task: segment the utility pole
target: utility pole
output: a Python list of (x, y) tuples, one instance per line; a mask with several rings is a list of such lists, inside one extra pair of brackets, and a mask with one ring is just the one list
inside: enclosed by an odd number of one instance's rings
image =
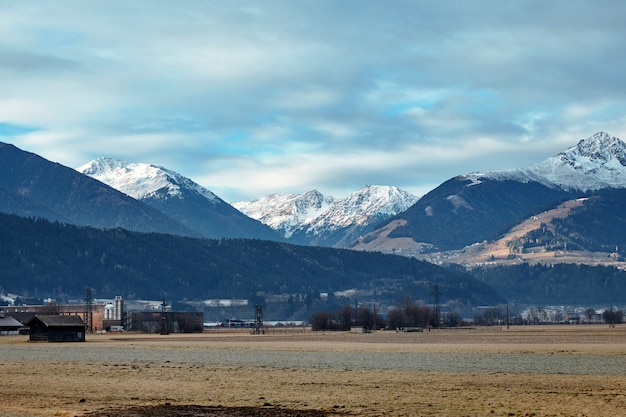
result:
[(376, 305), (374, 302), (373, 307), (373, 329), (371, 330), (378, 330), (377, 325), (377, 312)]
[(87, 329), (89, 333), (93, 333), (93, 291), (90, 285), (86, 287), (85, 308), (85, 322)]
[(264, 334), (264, 330), (262, 329), (263, 325), (262, 312), (262, 305), (256, 303), (255, 308), (255, 334), (260, 334), (262, 331)]
[(163, 294), (163, 298), (161, 306), (161, 323), (160, 334), (163, 335), (168, 335), (169, 333), (167, 326), (167, 310), (166, 312), (167, 305), (165, 299), (165, 294)]
[(439, 328), (440, 326), (440, 299), (441, 293), (439, 287), (439, 286), (436, 282), (433, 287), (433, 292), (435, 308), (435, 328)]
[(509, 305), (507, 301), (506, 308), (506, 317), (507, 331), (509, 328)]

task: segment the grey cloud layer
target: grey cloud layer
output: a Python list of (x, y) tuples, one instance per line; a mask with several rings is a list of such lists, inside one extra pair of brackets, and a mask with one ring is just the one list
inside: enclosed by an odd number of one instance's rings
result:
[(398, 185), (419, 194), (454, 175), (473, 170), (498, 169), (523, 165), (551, 155), (600, 129), (618, 136), (626, 134), (624, 115), (626, 108), (624, 28), (626, 9), (617, 1), (430, 2), (414, 1), (387, 3), (363, 1), (288, 2), (89, 2), (1, 3), (0, 53), (0, 123), (37, 128), (32, 132), (3, 139), (74, 167), (101, 155), (165, 165), (190, 177), (228, 199), (253, 198), (268, 192), (301, 192), (313, 188), (340, 195), (369, 183)]

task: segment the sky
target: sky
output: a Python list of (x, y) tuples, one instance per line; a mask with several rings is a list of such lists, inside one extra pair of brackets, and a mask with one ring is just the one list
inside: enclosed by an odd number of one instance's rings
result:
[(367, 185), (395, 185), (420, 197), (457, 174), (522, 167), (554, 155), (601, 130), (626, 140), (626, 7), (622, 1), (370, 1), (366, 0), (266, 1), (51, 1), (23, 2), (0, 0), (0, 140), (73, 168), (102, 156), (161, 165), (184, 175), (230, 202), (253, 199), (272, 193), (302, 193), (313, 189), (340, 198)]

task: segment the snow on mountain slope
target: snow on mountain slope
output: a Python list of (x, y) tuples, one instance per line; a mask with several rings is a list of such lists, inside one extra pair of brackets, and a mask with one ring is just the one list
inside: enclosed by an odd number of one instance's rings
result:
[(604, 132), (598, 132), (590, 137), (579, 141), (578, 144), (554, 156), (524, 168), (485, 173), (474, 173), (464, 176), (478, 182), (483, 178), (502, 180), (512, 180), (523, 182), (535, 181), (550, 187), (567, 190), (593, 191), (605, 188), (626, 188), (626, 145), (623, 141)]
[(101, 158), (81, 166), (77, 170), (102, 182), (136, 199), (148, 204), (180, 222), (206, 238), (249, 238), (271, 240), (281, 240), (275, 231), (260, 222), (249, 217), (237, 210), (210, 191), (178, 173), (159, 166), (140, 163), (128, 163), (109, 158)]
[(548, 182), (565, 189), (576, 189), (584, 191), (598, 190), (604, 188), (626, 188), (626, 145), (623, 141), (604, 132), (599, 132), (589, 138), (581, 140), (578, 144), (555, 156), (534, 164), (527, 168), (528, 175), (538, 178), (547, 180)]
[(312, 221), (307, 228), (309, 234), (318, 234), (327, 231), (332, 231), (354, 225), (363, 226), (386, 219), (407, 209), (417, 201), (417, 197), (394, 186), (374, 186), (368, 185), (343, 199), (338, 199), (332, 207)]
[(169, 233), (179, 235), (199, 237), (197, 233), (156, 209), (147, 205), (96, 180), (77, 172), (73, 169), (50, 161), (36, 154), (22, 150), (12, 145), (0, 142), (0, 202), (0, 209), (5, 212), (25, 216), (35, 216), (54, 221), (59, 221), (77, 225), (101, 228), (114, 228), (119, 227), (134, 231)]
[(295, 233), (317, 239), (322, 235), (353, 226), (357, 227), (363, 227), (390, 217), (405, 210), (417, 201), (417, 197), (394, 186), (367, 186), (342, 199), (324, 196), (316, 190), (298, 195), (291, 194), (285, 195), (272, 194), (258, 200), (233, 203), (233, 206), (249, 216), (256, 219), (281, 232), (286, 238), (290, 238)]
[(185, 177), (175, 172), (160, 166), (142, 163), (129, 163), (111, 158), (103, 157), (90, 162), (78, 168), (77, 171), (96, 179), (136, 199), (175, 197), (182, 198), (183, 194), (180, 189), (186, 189), (196, 192), (215, 204), (221, 201), (215, 194)]
[(311, 222), (323, 213), (331, 208), (335, 200), (332, 196), (324, 196), (316, 190), (312, 190), (303, 194), (284, 194), (286, 195), (272, 194), (268, 195), (256, 200), (245, 201), (232, 203), (232, 205), (243, 213), (254, 219), (258, 220), (275, 230), (279, 231), (285, 238), (290, 238), (294, 231), (303, 225)]

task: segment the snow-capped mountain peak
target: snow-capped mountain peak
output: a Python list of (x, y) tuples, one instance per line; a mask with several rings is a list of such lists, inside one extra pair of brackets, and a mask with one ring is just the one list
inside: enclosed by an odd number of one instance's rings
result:
[(214, 202), (220, 201), (219, 197), (203, 187), (173, 171), (157, 165), (142, 163), (130, 163), (107, 157), (103, 157), (92, 161), (78, 168), (77, 171), (96, 179), (136, 199), (157, 198), (184, 198), (181, 190), (185, 188), (193, 191)]
[(604, 165), (610, 165), (617, 162), (620, 168), (626, 166), (626, 144), (619, 139), (605, 132), (599, 132), (589, 138), (581, 140), (577, 145), (567, 150), (561, 154), (565, 159), (569, 159), (575, 161), (580, 158), (587, 161), (598, 163)]
[(580, 140), (578, 144), (557, 155), (530, 166), (525, 170), (533, 179), (565, 189), (577, 189), (583, 191), (596, 190), (604, 188), (621, 188), (626, 187), (626, 145), (623, 141), (604, 132), (600, 132), (588, 138)]
[(233, 203), (235, 207), (247, 215), (258, 220), (279, 231), (287, 238), (298, 235), (298, 243), (320, 242), (327, 235), (341, 229), (354, 228), (358, 229), (367, 227), (401, 212), (405, 210), (417, 201), (416, 197), (394, 186), (378, 186), (368, 185), (344, 198), (340, 199), (324, 196), (315, 190), (303, 194), (269, 195), (257, 200)]
[(476, 182), (483, 178), (498, 180), (513, 180), (521, 182), (535, 181), (552, 188), (558, 188), (566, 190), (579, 190), (585, 192), (608, 188), (626, 188), (626, 144), (621, 140), (605, 132), (598, 132), (590, 137), (579, 141), (577, 145), (571, 147), (565, 151), (524, 168), (494, 172), (469, 174), (464, 177)]
[(302, 194), (271, 194), (256, 200), (245, 201), (232, 203), (233, 206), (251, 218), (258, 220), (275, 230), (279, 231), (284, 237), (289, 238), (297, 228), (304, 224), (308, 224), (331, 207), (335, 200), (332, 196), (323, 196), (318, 190), (313, 190)]
[(77, 170), (159, 210), (206, 238), (249, 238), (273, 240), (281, 240), (271, 228), (246, 216), (225, 202), (213, 193), (189, 179), (173, 171), (160, 166), (142, 163), (129, 163), (110, 158), (99, 158), (80, 167)]
[(312, 224), (312, 229), (326, 228), (335, 229), (349, 226), (352, 224), (362, 225), (374, 221), (378, 221), (382, 218), (390, 217), (405, 210), (417, 201), (416, 197), (394, 186), (384, 186), (368, 185), (346, 197), (347, 198), (337, 200), (333, 207), (315, 220)]

